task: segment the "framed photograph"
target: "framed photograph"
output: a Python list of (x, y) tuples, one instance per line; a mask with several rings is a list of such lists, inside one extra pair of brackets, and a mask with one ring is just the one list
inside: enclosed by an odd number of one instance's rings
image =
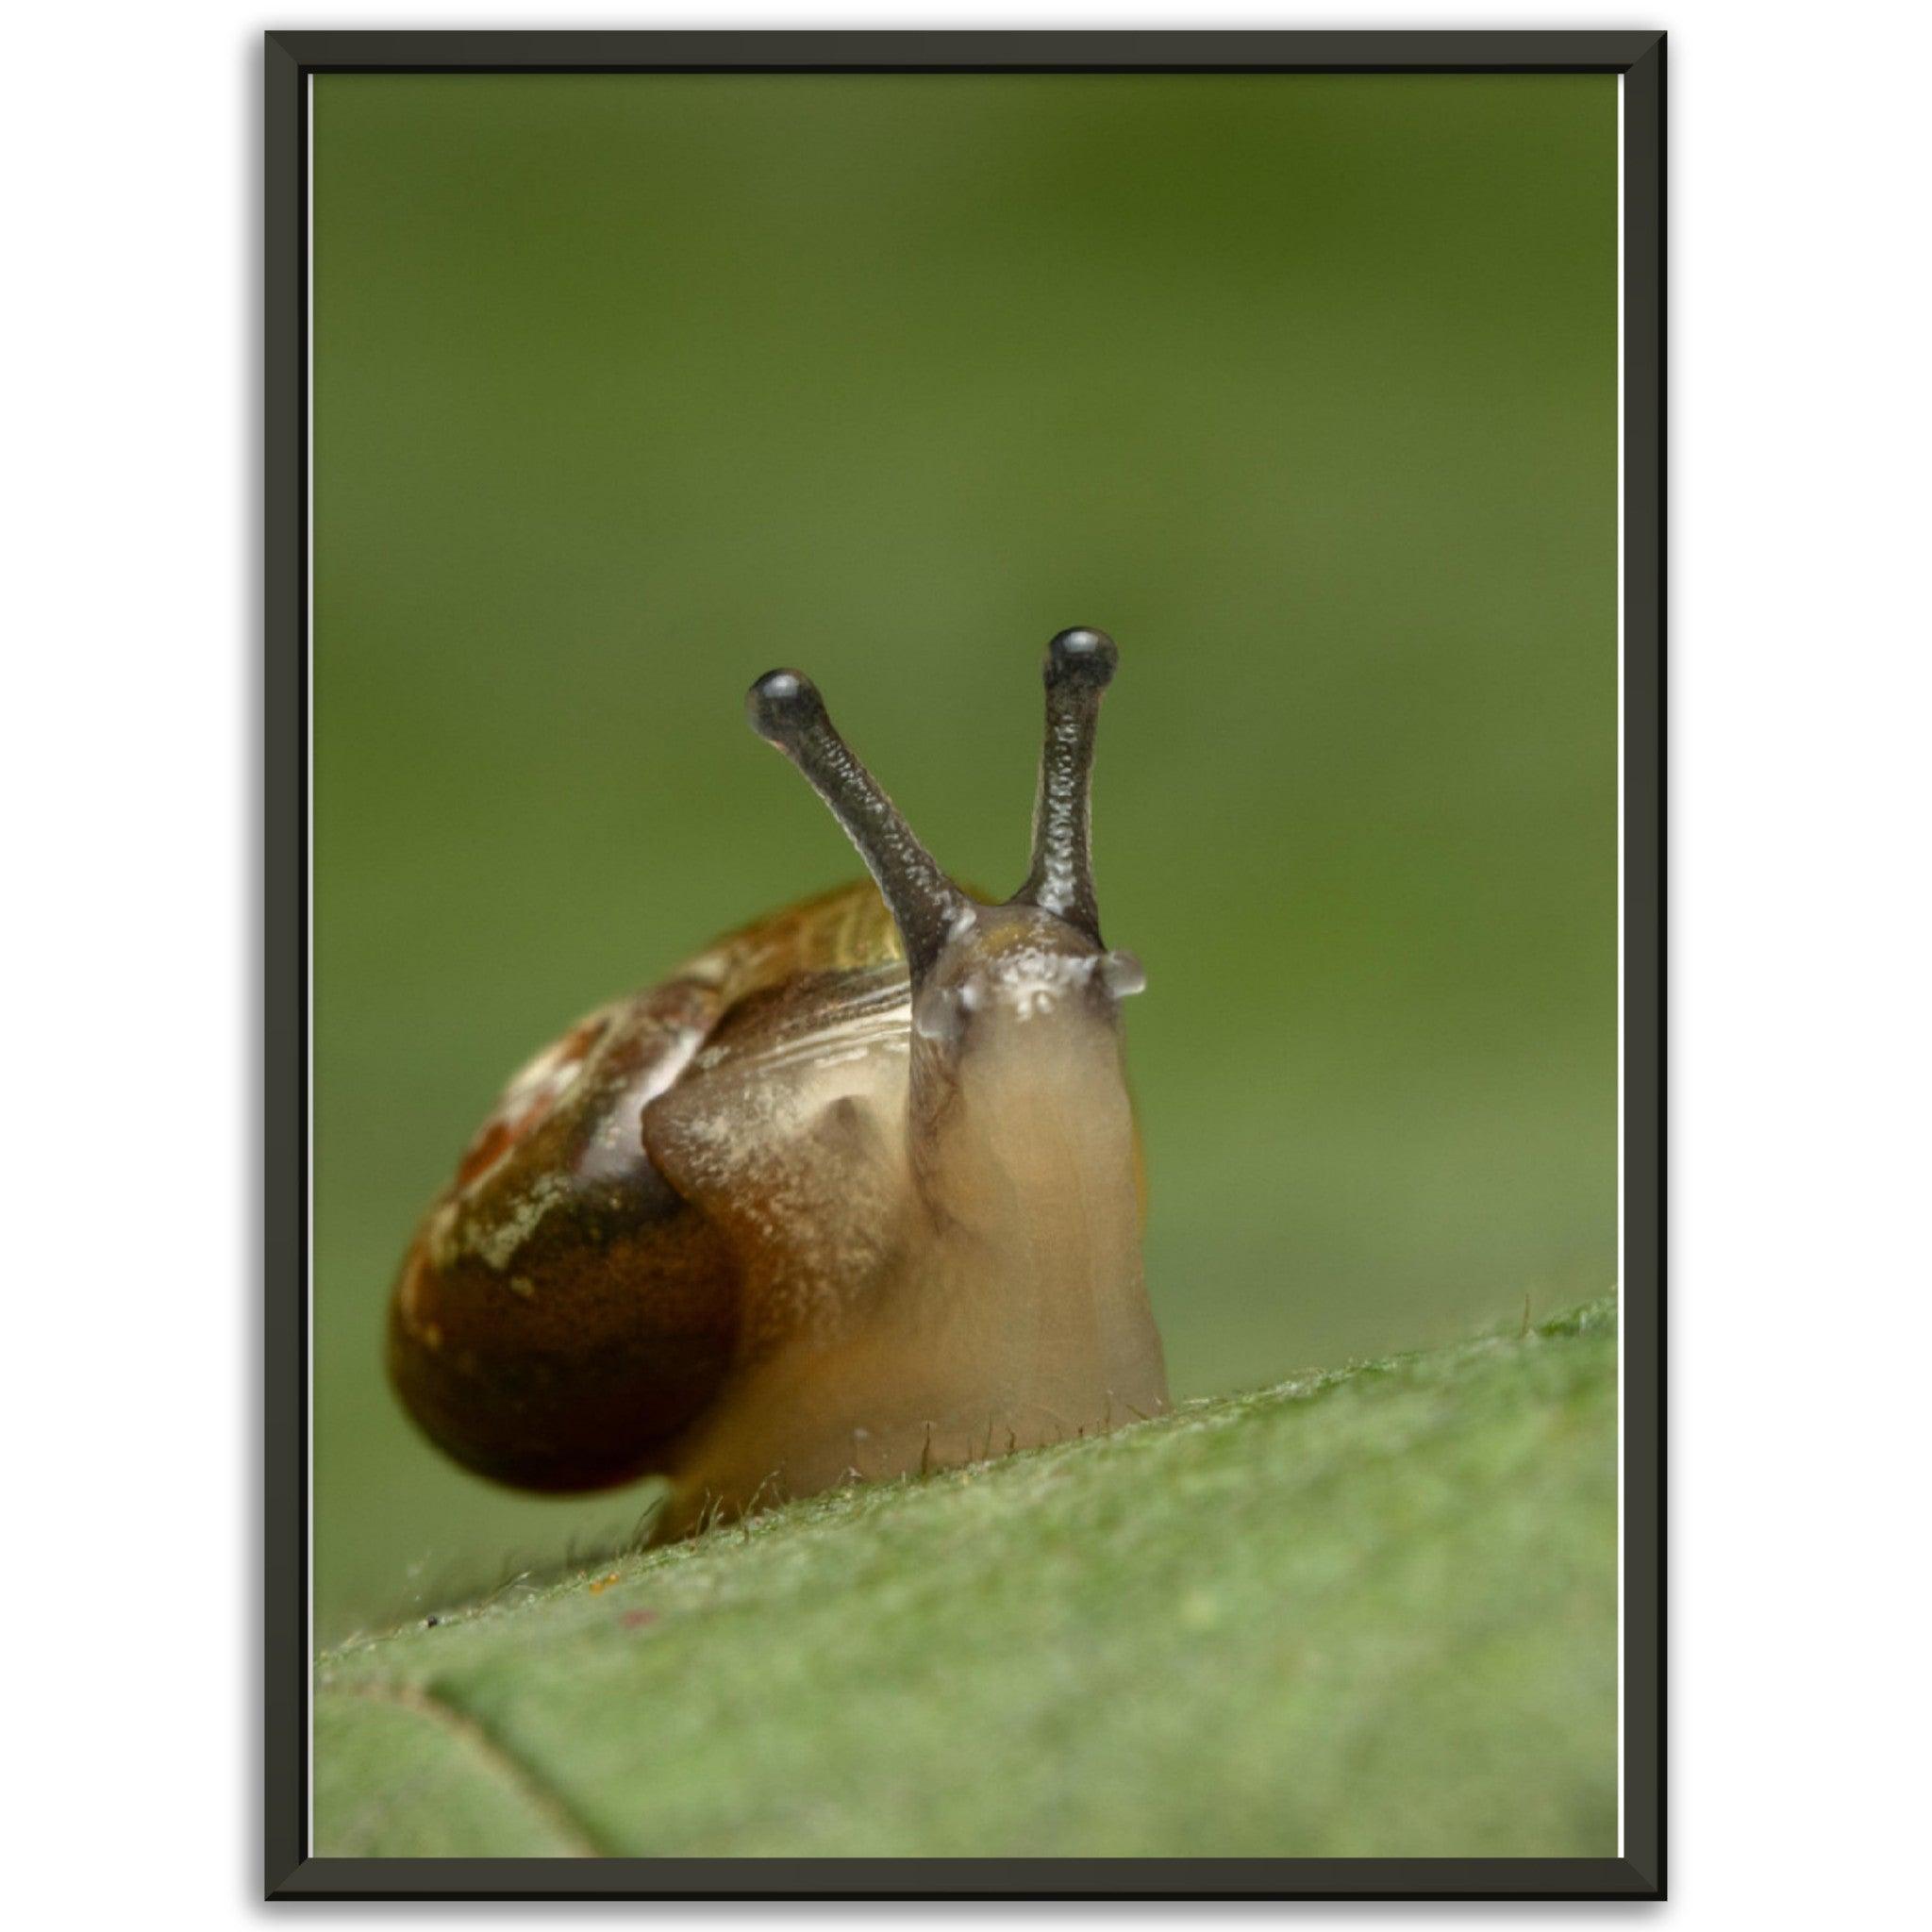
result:
[(1663, 1897), (1663, 36), (1658, 32), (270, 33), (266, 36), (267, 1894), (278, 1897)]

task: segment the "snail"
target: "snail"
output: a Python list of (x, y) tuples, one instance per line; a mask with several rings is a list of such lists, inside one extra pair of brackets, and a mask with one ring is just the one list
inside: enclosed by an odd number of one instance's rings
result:
[(1046, 725), (1028, 874), (1010, 900), (989, 904), (948, 878), (833, 726), (816, 687), (796, 671), (772, 671), (750, 687), (749, 722), (798, 767), (851, 838), (872, 878), (803, 902), (719, 941), (653, 988), (596, 1009), (515, 1074), (413, 1236), (390, 1302), (388, 1369), (405, 1407), (436, 1445), (474, 1472), (533, 1491), (591, 1491), (655, 1473), (672, 1481), (658, 1538), (846, 1482), (926, 1471), (1110, 1428), (1168, 1406), (1163, 1353), (1143, 1280), (1140, 1148), (1124, 1070), (1119, 1007), (1145, 984), (1137, 960), (1104, 944), (1090, 862), (1090, 795), (1097, 715), (1119, 656), (1107, 634), (1083, 627), (1054, 637), (1045, 660)]

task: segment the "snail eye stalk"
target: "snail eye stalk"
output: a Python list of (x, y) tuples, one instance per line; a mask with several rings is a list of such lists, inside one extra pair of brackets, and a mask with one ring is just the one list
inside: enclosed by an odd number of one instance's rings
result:
[(1064, 919), (1098, 945), (1103, 945), (1091, 857), (1091, 791), (1100, 702), (1118, 667), (1118, 649), (1107, 633), (1086, 627), (1062, 631), (1050, 641), (1044, 672), (1046, 701), (1045, 731), (1034, 819), (1032, 859), (1028, 876), (1010, 903), (1034, 906)]
[(923, 981), (944, 945), (948, 930), (965, 905), (964, 898), (915, 835), (882, 789), (835, 729), (816, 687), (800, 673), (780, 668), (754, 682), (747, 696), (747, 716), (753, 729), (790, 758), (835, 815), (873, 875), (900, 932), (914, 986)]

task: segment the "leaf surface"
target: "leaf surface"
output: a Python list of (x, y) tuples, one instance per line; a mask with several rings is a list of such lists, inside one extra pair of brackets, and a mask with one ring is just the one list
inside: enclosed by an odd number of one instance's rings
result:
[(316, 1676), (316, 1849), (321, 1855), (956, 1856), (1614, 1856), (1616, 1840), (1616, 1333), (1608, 1299), (1524, 1333), (1305, 1376), (1261, 1392), (1198, 1404), (1110, 1436), (921, 1479), (847, 1491), (323, 1655)]

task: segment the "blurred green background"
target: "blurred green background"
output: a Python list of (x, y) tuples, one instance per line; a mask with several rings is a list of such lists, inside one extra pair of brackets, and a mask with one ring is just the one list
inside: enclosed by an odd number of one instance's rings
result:
[(1129, 1029), (1152, 1186), (1148, 1272), (1179, 1395), (1260, 1383), (1301, 1366), (1430, 1341), (1601, 1292), (1615, 1266), (1615, 80), (1592, 76), (327, 76), (315, 81), (315, 1592), (324, 1640), (628, 1529), (642, 1495), (529, 1502), (459, 1474), (412, 1435), (381, 1379), (380, 1324), (396, 1259), (504, 1076), (588, 1007), (655, 978), (713, 934), (858, 869), (827, 814), (741, 720), (742, 688), (774, 662), (801, 665), (943, 864), (1002, 892), (1024, 874), (1046, 637), (1075, 622), (1111, 629), (1124, 658), (1103, 726), (1095, 844), (1107, 931), (1149, 969)]

